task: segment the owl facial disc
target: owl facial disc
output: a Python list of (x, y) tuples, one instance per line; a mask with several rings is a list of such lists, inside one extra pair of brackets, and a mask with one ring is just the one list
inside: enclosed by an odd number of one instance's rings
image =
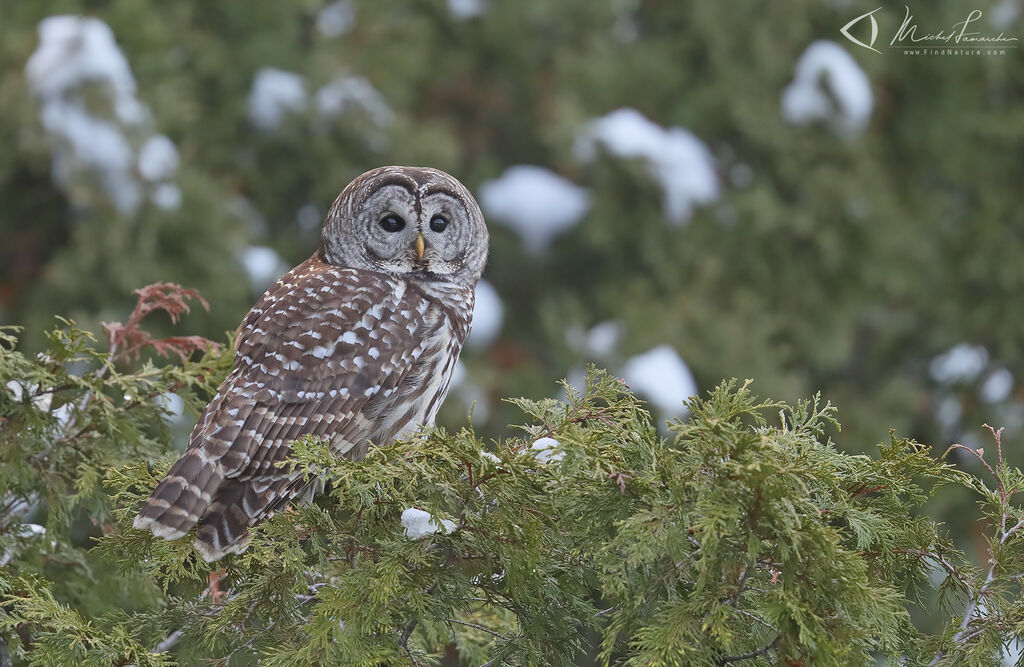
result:
[(431, 168), (391, 166), (372, 170), (357, 178), (343, 190), (328, 213), (323, 229), (321, 254), (326, 261), (337, 266), (374, 270), (400, 277), (450, 282), (461, 285), (475, 284), (482, 274), (487, 255), (488, 233), (480, 208), (467, 188), (447, 173)]

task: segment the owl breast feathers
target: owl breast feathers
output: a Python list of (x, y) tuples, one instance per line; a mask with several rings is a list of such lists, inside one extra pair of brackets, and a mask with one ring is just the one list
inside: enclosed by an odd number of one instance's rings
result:
[[(246, 548), (249, 528), (278, 511), (309, 488), (299, 472), (279, 464), (289, 458), (291, 441), (308, 434), (328, 440), (334, 453), (361, 460), (369, 444), (392, 442), (423, 424), (431, 424), (447, 392), (461, 347), (469, 332), (476, 283), (483, 264), (466, 273), (434, 274), (425, 267), (432, 243), (420, 235), (401, 251), (412, 257), (409, 271), (379, 270), (373, 250), (367, 266), (349, 266), (355, 251), (349, 247), (348, 262), (333, 261), (327, 245), (272, 286), (246, 316), (239, 329), (233, 368), (198, 421), (185, 452), (152, 493), (133, 525), (167, 539), (179, 539), (197, 526), (194, 545), (207, 562)], [(455, 192), (469, 210), (463, 224), (483, 223), (477, 207), (460, 183), (440, 171), (405, 168), (383, 168), (360, 177), (342, 193), (329, 215), (338, 214), (339, 205), (360, 206), (360, 200), (345, 201), (347, 192), (360, 184), (373, 195), (365, 180), (385, 174), (407, 178), (389, 185), (414, 194), (442, 176), (462, 188)], [(416, 211), (379, 202), (365, 224), (376, 224), (375, 217), (404, 216), (429, 225)], [(331, 242), (359, 243), (358, 232), (349, 239), (335, 239)], [(455, 210), (443, 214), (459, 225)]]

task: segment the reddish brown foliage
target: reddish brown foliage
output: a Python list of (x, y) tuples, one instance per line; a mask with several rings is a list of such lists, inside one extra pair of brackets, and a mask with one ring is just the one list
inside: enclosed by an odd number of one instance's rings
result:
[(155, 352), (166, 357), (175, 352), (183, 361), (194, 351), (205, 349), (209, 346), (219, 350), (219, 344), (200, 336), (177, 336), (154, 340), (140, 325), (141, 320), (154, 311), (161, 310), (169, 314), (172, 323), (177, 323), (182, 314), (190, 312), (189, 300), (196, 299), (207, 312), (210, 304), (195, 290), (184, 288), (177, 284), (161, 282), (133, 291), (140, 298), (125, 324), (119, 322), (101, 323), (110, 341), (111, 360), (137, 358), (143, 347), (152, 346)]

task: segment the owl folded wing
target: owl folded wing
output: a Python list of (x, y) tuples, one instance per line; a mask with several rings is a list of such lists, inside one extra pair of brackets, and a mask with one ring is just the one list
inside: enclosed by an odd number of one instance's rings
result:
[(208, 561), (245, 548), (245, 530), (279, 509), (303, 489), (299, 473), (280, 464), (288, 458), (291, 442), (306, 434), (330, 439), (333, 451), (343, 454), (366, 441), (373, 425), (366, 415), (369, 406), (396, 391), (423, 353), (421, 330), (429, 304), (420, 290), (407, 290), (404, 281), (328, 265), (314, 257), (282, 277), (249, 312), (239, 330), (234, 367), (201, 417), (186, 450), (154, 491), (133, 525), (171, 540), (182, 536), (198, 523), (196, 546)]

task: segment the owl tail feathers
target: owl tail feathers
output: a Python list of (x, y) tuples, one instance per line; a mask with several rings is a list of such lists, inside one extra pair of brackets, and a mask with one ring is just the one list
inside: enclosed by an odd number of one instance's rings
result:
[(218, 462), (205, 460), (204, 453), (199, 449), (186, 452), (172, 467), (166, 476), (156, 487), (133, 523), (133, 527), (139, 530), (148, 530), (158, 537), (173, 540), (185, 536), (209, 509), (212, 499), (224, 479)]
[[(223, 546), (213, 538), (208, 535), (198, 534), (196, 538), (193, 542), (194, 547), (206, 562), (210, 563), (218, 560), (231, 553), (241, 554), (248, 548), (250, 539), (248, 533), (244, 533), (236, 542)], [(202, 527), (200, 533), (204, 532)]]
[(205, 560), (212, 563), (230, 553), (242, 553), (249, 545), (249, 528), (270, 517), (306, 487), (295, 485), (292, 475), (262, 482), (250, 479), (243, 481), (233, 478), (225, 478), (218, 463), (205, 461), (200, 450), (192, 450), (183, 455), (156, 488), (134, 522), (135, 529), (151, 531), (156, 536), (171, 540), (183, 537), (198, 524), (193, 545)]
[(216, 497), (200, 520), (194, 543), (195, 547), (207, 562), (215, 561), (230, 553), (242, 553), (248, 548), (250, 539), (249, 529), (270, 518), (298, 496), (305, 494), (310, 486), (301, 482), (296, 475), (266, 480), (248, 480), (242, 481), (232, 478), (225, 479), (217, 491)]
[(249, 540), (248, 528), (263, 517), (262, 507), (253, 507), (245, 503), (251, 485), (234, 479), (226, 479), (218, 490), (214, 501), (208, 508), (201, 519), (194, 542), (195, 547), (207, 562), (215, 561), (230, 553), (241, 553), (247, 548)]

